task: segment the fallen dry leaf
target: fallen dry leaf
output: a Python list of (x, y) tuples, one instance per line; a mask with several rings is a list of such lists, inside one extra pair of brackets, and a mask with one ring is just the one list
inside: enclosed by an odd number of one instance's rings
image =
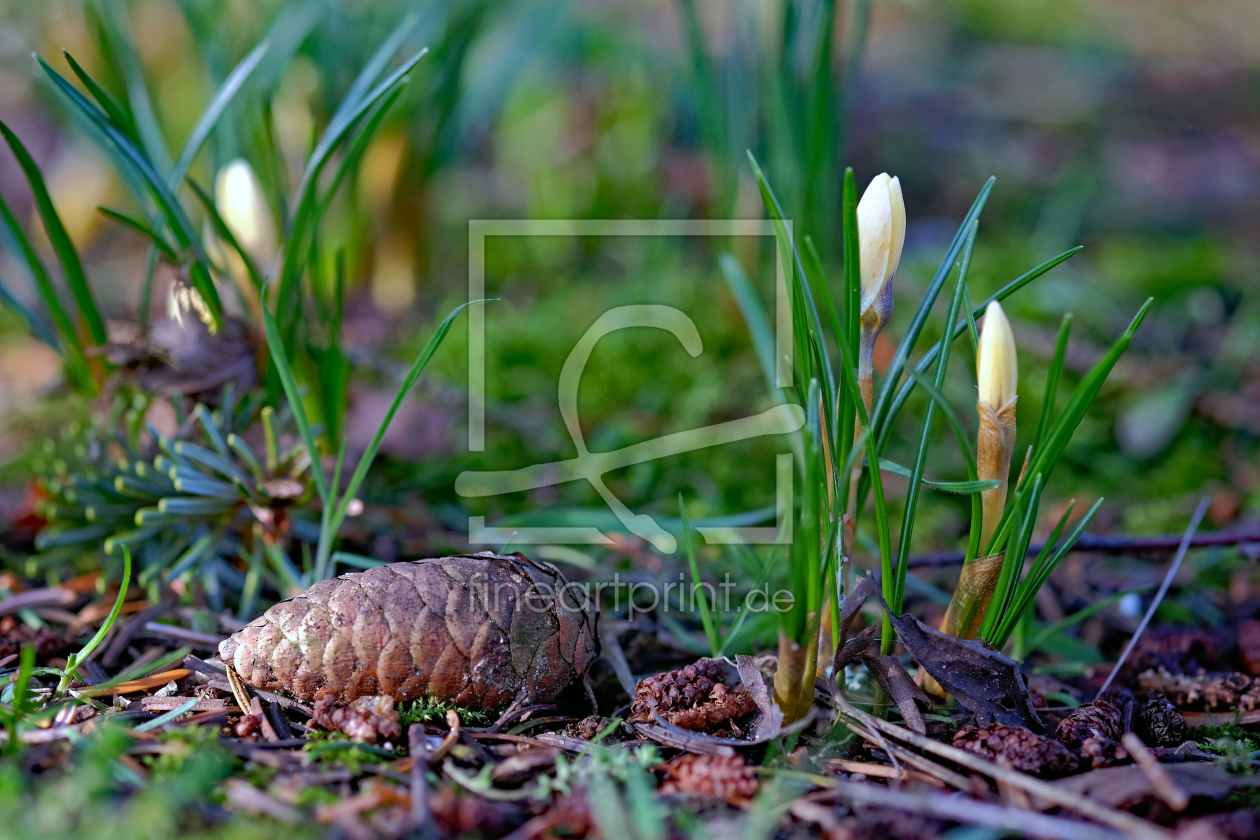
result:
[(1038, 733), (1044, 733), (1044, 727), (1033, 706), (1017, 663), (998, 652), (987, 649), (978, 642), (962, 640), (929, 627), (911, 616), (896, 617), (889, 614), (901, 641), (923, 668), (937, 680), (962, 706), (975, 715), (981, 725), (993, 722), (1026, 728)]

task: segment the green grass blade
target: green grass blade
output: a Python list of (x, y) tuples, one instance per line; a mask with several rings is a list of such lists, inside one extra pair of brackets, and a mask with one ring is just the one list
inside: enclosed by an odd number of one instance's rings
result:
[(137, 135), (135, 125), (131, 118), (113, 97), (98, 84), (79, 64), (68, 51), (63, 50), (63, 55), (70, 66), (72, 71), (107, 115), (112, 123), (124, 131), (134, 139)]
[[(896, 609), (899, 610), (904, 594), (904, 584), (917, 509), (935, 417), (937, 402), (930, 399), (925, 410), (916, 454), (913, 464), (905, 504), (899, 543), (896, 571), (897, 576)], [(961, 256), (958, 274), (945, 323), (950, 324), (955, 322), (966, 287), (970, 264), (978, 227), (978, 220), (973, 220), (968, 230)], [(951, 344), (946, 344), (938, 361), (935, 375), (934, 388), (938, 391), (943, 387), (948, 368)], [(925, 318), (931, 304), (928, 298), (936, 297), (930, 291), (915, 318), (922, 314)], [(885, 381), (888, 392), (893, 389), (887, 382), (895, 380), (896, 376), (891, 369)]]
[(970, 237), (974, 239), (975, 227), (996, 179), (991, 176), (980, 192), (958, 230), (924, 295), (897, 347), (874, 401), (872, 415), (876, 435), (880, 436), (884, 427), (890, 425), (893, 417), (890, 410), (902, 371), (925, 324), (940, 291)]
[(1048, 371), (1041, 412), (1032, 447), (1034, 452), (1039, 449), (1050, 427), (1050, 418), (1065, 357), (1069, 336), (1072, 317), (1070, 313), (1063, 316), (1052, 361)]
[(193, 252), (194, 261), (188, 270), (194, 286), (210, 308), (216, 326), (222, 326), (222, 307), (217, 291), (208, 273), (205, 254), (197, 231), (148, 157), (122, 130), (110, 123), (106, 115), (88, 100), (58, 72), (37, 55), (36, 59), (47, 74), (56, 89), (111, 142), (119, 154), (119, 159), (132, 174), (145, 185), (180, 247)]
[(0, 227), (6, 241), (15, 251), (15, 256), (22, 261), (40, 299), (49, 315), (60, 338), (59, 348), (66, 368), (68, 378), (80, 390), (89, 391), (93, 390), (92, 380), (85, 356), (82, 339), (65, 309), (38, 254), (18, 224), (7, 204), (0, 197)]
[(79, 652), (70, 654), (66, 666), (54, 696), (60, 697), (74, 678), (78, 667), (89, 658), (112, 628), (120, 613), (131, 581), (132, 561), (130, 550), (124, 544), (123, 548), (124, 570), (119, 592), (114, 605), (106, 619), (93, 637)]
[(1040, 499), (1044, 486), (1044, 475), (1038, 471), (1033, 476), (1029, 492), (1022, 497), (1018, 497), (1012, 502), (1008, 501), (1007, 509), (1015, 516), (1021, 515), (1018, 530), (1013, 533), (1005, 554), (994, 593), (978, 634), (979, 638), (994, 640), (996, 629), (1006, 616), (1014, 585), (1024, 568), (1027, 550), (1036, 522)]
[(354, 471), (347, 485), (345, 494), (337, 508), (333, 520), (334, 530), (343, 521), (349, 506), (362, 484), (395, 414), (437, 350), (449, 332), (458, 314), (465, 308), (473, 303), (483, 303), (487, 301), (473, 301), (459, 306), (449, 314), (426, 344), (412, 366), (407, 376), (397, 390), (394, 399)]
[[(939, 481), (920, 476), (919, 480), (922, 485), (945, 492), (956, 494), (971, 494), (998, 487), (1001, 483), (996, 479), (956, 481)], [(910, 478), (914, 477), (911, 469), (885, 458), (881, 458), (879, 462), (881, 470)]]
[(104, 344), (107, 339), (105, 327), (76, 251), (48, 193), (42, 174), (25, 147), (5, 123), (0, 122), (0, 130), (18, 162), (30, 186), (37, 208), (51, 244), (61, 264), (66, 279), (93, 344), (98, 345)]
[[(325, 507), (331, 509), (334, 502), (320, 458), (320, 451), (307, 416), (301, 393), (296, 382), (275, 321), (268, 306), (261, 306), (264, 330), (270, 354), (300, 434), (309, 454), (312, 474), (321, 500)], [(269, 462), (271, 446), (269, 445)]]
[(200, 149), (208, 138), (224, 112), (266, 54), (270, 44), (265, 40), (259, 44), (238, 64), (215, 92), (190, 133), (184, 147), (167, 180), (168, 187), (173, 191), (179, 186)]
[(178, 257), (169, 244), (157, 233), (144, 222), (114, 209), (98, 206), (97, 211), (108, 218), (121, 224), (133, 230), (149, 240), (151, 244), (157, 248), (165, 259), (173, 263), (178, 262)]
[(780, 391), (776, 381), (775, 338), (762, 303), (738, 261), (729, 253), (723, 252), (719, 258), (720, 268), (745, 321), (769, 391), (774, 395)]
[(681, 492), (679, 498), (680, 517), (683, 527), (684, 545), (691, 575), (693, 589), (695, 593), (702, 625), (710, 646), (711, 655), (717, 658), (722, 647), (721, 632), (710, 609), (699, 571), (695, 553), (693, 534)]
[[(1074, 432), (1100, 389), (1131, 340), (1153, 303), (1154, 298), (1148, 298), (1125, 331), (1078, 384), (1062, 414), (1048, 432), (1042, 447), (1033, 453), (1027, 471), (1029, 475), (1040, 473), (1046, 476), (1050, 474)], [(1012, 505), (1008, 504), (991, 541), (989, 549), (990, 554), (995, 546), (1001, 546), (1008, 535), (1011, 527), (1011, 515)], [(1017, 500), (1025, 491), (1025, 486), (1018, 486), (1014, 495)]]
[[(981, 316), (990, 302), (1003, 301), (1019, 290), (1082, 250), (1080, 245), (1050, 259), (1005, 285), (977, 307), (968, 309), (972, 318)], [(882, 452), (890, 439), (892, 427), (910, 394), (917, 385), (919, 380), (903, 382), (888, 411), (886, 421), (882, 424), (879, 434), (879, 448)], [(969, 328), (966, 322), (957, 325), (923, 355), (916, 367), (920, 372), (926, 371), (941, 351), (944, 342), (951, 342)]]

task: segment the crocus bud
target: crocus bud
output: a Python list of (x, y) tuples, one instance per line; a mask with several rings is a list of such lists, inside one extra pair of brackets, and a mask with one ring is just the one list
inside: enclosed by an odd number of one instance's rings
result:
[(216, 179), (215, 200), (219, 214), (243, 250), (256, 262), (265, 262), (273, 259), (276, 247), (276, 235), (273, 219), (260, 183), (249, 164), (242, 159), (235, 159), (220, 170)]
[(978, 396), (977, 408), (979, 420), (977, 458), (977, 472), (980, 479), (995, 479), (1001, 482), (999, 487), (982, 492), (983, 523), (981, 541), (982, 549), (986, 547), (1001, 517), (1007, 490), (1011, 459), (1016, 437), (1017, 365), (1015, 344), (1010, 325), (1000, 305), (995, 301), (987, 307), (980, 337), (977, 358)]
[(885, 324), (892, 313), (891, 280), (897, 269), (903, 249), (906, 223), (905, 209), (899, 179), (884, 172), (874, 178), (864, 193), (856, 208), (858, 232), (861, 287), (860, 313), (863, 324), (870, 322), (877, 330)]
[(977, 371), (979, 394), (979, 401), (997, 410), (1016, 399), (1018, 378), (1015, 342), (1010, 324), (998, 302), (994, 301), (986, 307), (982, 331), (980, 335), (977, 359)]
[(864, 193), (856, 209), (859, 243), (859, 262), (861, 286), (858, 381), (863, 401), (869, 411), (873, 392), (873, 357), (876, 338), (892, 316), (893, 301), (891, 280), (897, 269), (903, 249), (906, 219), (900, 184), (897, 178), (882, 173), (874, 178)]

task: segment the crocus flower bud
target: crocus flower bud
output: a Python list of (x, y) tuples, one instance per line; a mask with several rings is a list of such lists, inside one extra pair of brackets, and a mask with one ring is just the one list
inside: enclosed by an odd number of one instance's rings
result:
[(995, 301), (986, 307), (977, 356), (977, 372), (979, 392), (979, 401), (997, 410), (1016, 399), (1018, 378), (1015, 342), (1010, 324), (1000, 304)]
[(906, 217), (900, 184), (897, 178), (882, 173), (873, 179), (856, 207), (859, 244), (859, 262), (861, 286), (858, 380), (863, 400), (869, 411), (873, 390), (873, 360), (875, 340), (893, 314), (892, 280), (898, 266), (904, 243)]
[(904, 244), (906, 217), (899, 178), (882, 173), (874, 178), (864, 193), (856, 208), (858, 229), (861, 288), (860, 318), (864, 324), (870, 322), (877, 330), (885, 324), (892, 313), (891, 280), (898, 267)]
[(276, 246), (276, 235), (273, 219), (260, 183), (249, 164), (244, 159), (235, 159), (220, 170), (216, 179), (215, 200), (219, 214), (243, 250), (256, 262), (267, 262), (274, 258)]
[(980, 337), (977, 358), (978, 396), (977, 408), (979, 419), (977, 458), (977, 472), (980, 479), (998, 479), (1001, 483), (999, 487), (982, 492), (983, 517), (981, 545), (986, 547), (1000, 519), (1006, 495), (1012, 454), (1016, 437), (1017, 365), (1015, 344), (1010, 325), (999, 303), (995, 301), (987, 307)]

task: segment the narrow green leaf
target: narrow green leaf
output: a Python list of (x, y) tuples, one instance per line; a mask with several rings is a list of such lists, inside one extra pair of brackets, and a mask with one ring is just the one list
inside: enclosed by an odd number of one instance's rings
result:
[(101, 206), (96, 210), (107, 217), (135, 231), (143, 236), (161, 252), (162, 256), (172, 263), (178, 262), (178, 257), (168, 243), (158, 234), (144, 222), (129, 216), (119, 211)]
[(320, 452), (306, 413), (304, 404), (290, 365), (274, 317), (265, 303), (262, 307), (263, 324), (269, 351), (303, 441), (310, 455), (311, 469), (320, 498), (324, 506), (331, 509), (334, 501), (329, 487), (320, 458)]
[(29, 184), (40, 216), (53, 248), (58, 257), (67, 281), (93, 344), (100, 345), (106, 343), (107, 337), (104, 325), (76, 251), (48, 193), (42, 174), (35, 162), (21, 142), (5, 123), (0, 120), (0, 130), (23, 171)]
[(136, 127), (130, 117), (112, 96), (101, 87), (79, 64), (68, 51), (63, 49), (63, 55), (77, 78), (82, 82), (89, 93), (106, 113), (112, 123), (132, 137), (137, 137)]
[(722, 647), (721, 632), (710, 609), (695, 555), (693, 534), (681, 492), (679, 498), (680, 517), (683, 528), (683, 541), (688, 561), (693, 590), (698, 605), (702, 626), (709, 644), (711, 655), (717, 657)]
[[(998, 487), (1000, 483), (997, 479), (957, 481), (937, 481), (924, 477), (920, 479), (922, 485), (938, 490), (954, 494), (971, 494)], [(879, 462), (881, 470), (889, 472), (909, 478), (913, 477), (911, 469), (882, 457)]]
[(1061, 322), (1054, 355), (1048, 371), (1041, 412), (1032, 447), (1034, 452), (1039, 449), (1050, 427), (1050, 420), (1068, 343), (1072, 317), (1070, 313), (1065, 314)]
[(183, 149), (167, 180), (168, 187), (173, 191), (177, 189), (202, 146), (208, 138), (222, 115), (264, 56), (270, 45), (265, 39), (253, 49), (233, 70), (216, 91), (191, 131)]

